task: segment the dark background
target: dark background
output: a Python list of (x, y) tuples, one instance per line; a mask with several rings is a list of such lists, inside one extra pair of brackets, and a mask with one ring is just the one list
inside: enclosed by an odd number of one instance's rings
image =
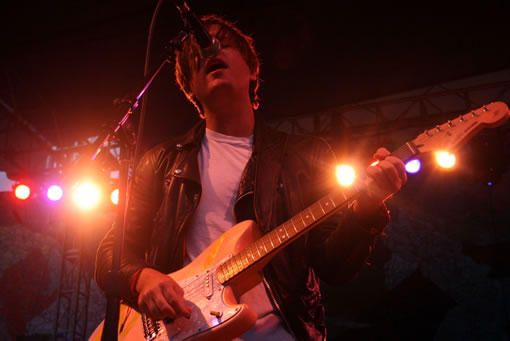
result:
[[(510, 65), (510, 48), (508, 42), (508, 2), (486, 1), (474, 4), (446, 2), (440, 4), (416, 2), (401, 4), (389, 2), (290, 1), (189, 1), (189, 6), (198, 14), (216, 13), (237, 22), (243, 31), (253, 36), (262, 60), (261, 113), (267, 118), (301, 114), (461, 78), (503, 69)], [(116, 98), (131, 97), (141, 88), (150, 21), (157, 3), (153, 1), (71, 1), (12, 3), (2, 11), (1, 30), (3, 51), (0, 58), (3, 68), (1, 82), (3, 99), (57, 144), (67, 144), (78, 138), (95, 135), (102, 123), (120, 115), (112, 104)], [(198, 119), (194, 109), (177, 89), (172, 78), (173, 66), (167, 67), (151, 88), (147, 126), (144, 144), (152, 144), (169, 134), (180, 133)], [(163, 4), (156, 22), (153, 41), (150, 47), (152, 58), (150, 65), (158, 64), (165, 45), (182, 27), (178, 13), (170, 0)]]

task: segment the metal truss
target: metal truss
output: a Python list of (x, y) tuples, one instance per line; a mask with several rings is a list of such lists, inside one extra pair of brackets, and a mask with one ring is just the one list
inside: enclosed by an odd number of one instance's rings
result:
[(335, 141), (339, 135), (349, 136), (350, 139), (360, 139), (389, 134), (402, 129), (413, 128), (427, 129), (438, 123), (480, 107), (491, 102), (500, 101), (510, 102), (510, 71), (499, 76), (508, 79), (494, 82), (481, 83), (469, 86), (458, 86), (467, 83), (476, 83), (477, 79), (431, 87), (367, 102), (333, 108), (324, 111), (269, 121), (273, 127), (291, 133), (319, 135), (330, 141)]
[(92, 276), (92, 270), (83, 257), (84, 239), (79, 233), (66, 231), (63, 246), (60, 279), (57, 301), (57, 307), (54, 332), (54, 340), (65, 341), (86, 340), (87, 336), (88, 309)]

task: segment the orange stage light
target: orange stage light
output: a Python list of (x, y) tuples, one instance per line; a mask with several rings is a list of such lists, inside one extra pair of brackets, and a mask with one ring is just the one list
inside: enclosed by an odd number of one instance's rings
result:
[(82, 182), (84, 183), (79, 183), (76, 187), (73, 192), (73, 199), (75, 203), (79, 208), (87, 210), (92, 208), (98, 204), (100, 200), (101, 196), (101, 192), (97, 185), (91, 182)]
[(448, 169), (453, 167), (456, 163), (456, 159), (455, 155), (450, 153), (446, 151), (437, 151), (435, 154), (437, 163), (441, 166), (440, 167)]
[(353, 184), (356, 177), (355, 173), (354, 168), (348, 165), (338, 165), (336, 169), (336, 174), (337, 180), (341, 186), (346, 187), (350, 186)]
[(112, 191), (110, 198), (113, 204), (118, 205), (119, 197), (119, 189), (116, 189)]

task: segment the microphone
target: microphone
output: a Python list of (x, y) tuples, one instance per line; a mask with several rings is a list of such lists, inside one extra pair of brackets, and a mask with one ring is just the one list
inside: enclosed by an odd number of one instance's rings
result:
[(203, 24), (201, 20), (192, 12), (186, 2), (184, 1), (175, 0), (174, 2), (176, 6), (179, 11), (184, 24), (187, 31), (192, 33), (195, 37), (200, 48), (201, 53), (203, 58), (211, 58), (216, 56), (219, 54), (221, 47), (220, 42), (216, 38), (211, 36), (207, 29)]

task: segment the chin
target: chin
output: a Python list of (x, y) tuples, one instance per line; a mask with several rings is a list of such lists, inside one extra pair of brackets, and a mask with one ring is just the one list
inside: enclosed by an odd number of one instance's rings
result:
[(215, 96), (227, 95), (229, 96), (233, 94), (234, 88), (230, 82), (226, 80), (222, 79), (217, 79), (209, 83), (208, 91), (210, 95)]

